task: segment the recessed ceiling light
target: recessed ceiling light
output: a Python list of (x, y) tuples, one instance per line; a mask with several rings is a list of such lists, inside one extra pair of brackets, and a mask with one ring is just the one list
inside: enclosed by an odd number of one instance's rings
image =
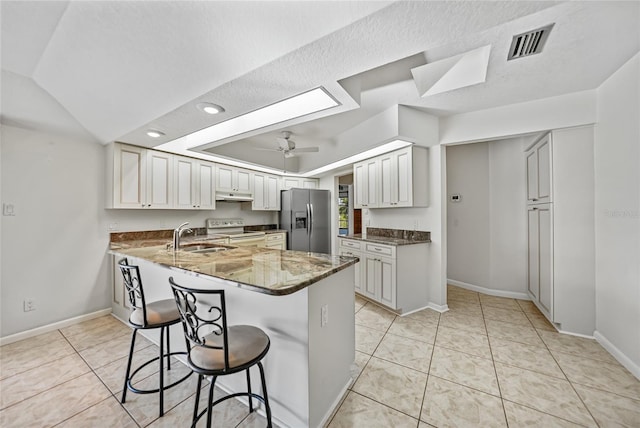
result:
[(158, 138), (165, 135), (166, 134), (162, 132), (157, 130), (149, 129), (146, 133), (149, 137), (156, 138)]
[(211, 103), (205, 102), (201, 102), (196, 105), (197, 108), (202, 111), (208, 114), (214, 115), (225, 111), (224, 108), (218, 105)]

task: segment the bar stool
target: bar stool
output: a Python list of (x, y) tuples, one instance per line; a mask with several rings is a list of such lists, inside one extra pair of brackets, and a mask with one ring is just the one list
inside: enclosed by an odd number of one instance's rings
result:
[[(159, 392), (159, 417), (164, 415), (164, 391), (180, 383), (189, 377), (194, 372), (190, 372), (185, 376), (169, 385), (164, 386), (164, 370), (163, 357), (166, 357), (167, 370), (171, 370), (170, 359), (172, 355), (186, 355), (186, 352), (170, 352), (170, 334), (169, 327), (180, 322), (180, 316), (173, 299), (168, 299), (147, 303), (145, 297), (139, 267), (134, 265), (129, 265), (127, 259), (123, 258), (118, 263), (124, 279), (124, 283), (132, 311), (129, 318), (129, 323), (133, 330), (123, 390), (121, 399), (121, 403), (125, 403), (127, 390), (140, 394), (147, 394)], [(131, 367), (135, 344), (136, 335), (138, 330), (160, 328), (160, 344), (158, 357), (148, 360), (131, 373)], [(142, 369), (157, 360), (159, 361), (159, 387), (155, 389), (144, 390), (133, 387), (132, 382), (135, 375)], [(164, 352), (164, 342), (166, 336), (167, 352)]]
[[(198, 374), (198, 379), (192, 424), (193, 428), (202, 416), (207, 412), (207, 427), (211, 427), (212, 407), (228, 399), (240, 396), (247, 396), (249, 400), (249, 411), (253, 413), (253, 397), (265, 404), (268, 427), (273, 427), (262, 360), (269, 350), (270, 340), (267, 334), (257, 327), (246, 325), (227, 326), (225, 295), (224, 290), (203, 289), (197, 290), (184, 287), (175, 283), (172, 276), (169, 280), (181, 318), (185, 336), (190, 344), (187, 361), (191, 369)], [(233, 393), (213, 401), (216, 377), (246, 371), (247, 392)], [(198, 414), (198, 405), (203, 376), (211, 376), (207, 408)], [(254, 365), (258, 366), (261, 378), (263, 397), (251, 392), (250, 368)]]

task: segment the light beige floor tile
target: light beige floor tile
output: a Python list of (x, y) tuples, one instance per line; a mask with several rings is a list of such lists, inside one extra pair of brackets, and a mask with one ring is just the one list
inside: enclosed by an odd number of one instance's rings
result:
[(522, 308), (518, 304), (515, 299), (488, 295), (480, 294), (479, 296), (481, 304), (484, 308), (486, 306), (500, 308), (519, 311), (522, 311)]
[(362, 372), (371, 357), (371, 355), (366, 354), (362, 352), (355, 350), (355, 359), (354, 363), (351, 368), (352, 385), (354, 383)]
[(389, 333), (432, 344), (434, 343), (437, 329), (437, 325), (433, 324), (429, 325), (418, 321), (401, 317), (397, 317), (388, 330)]
[(542, 315), (538, 308), (536, 306), (532, 301), (528, 300), (523, 300), (517, 299), (516, 301), (522, 310), (526, 313), (530, 313)]
[(435, 346), (429, 374), (494, 395), (499, 396), (500, 394), (493, 363), (491, 360), (452, 350)]
[(111, 315), (106, 315), (101, 317), (96, 318), (66, 327), (59, 330), (62, 335), (68, 337), (96, 330), (96, 334), (100, 330), (116, 327), (122, 328), (125, 332), (131, 330), (126, 324)]
[(448, 303), (449, 312), (446, 313), (453, 313), (461, 315), (470, 316), (482, 317), (482, 308), (479, 303), (471, 302), (456, 300), (448, 300), (447, 305)]
[(433, 346), (427, 343), (387, 333), (374, 354), (375, 357), (389, 361), (423, 372), (428, 373), (433, 349)]
[[(95, 372), (110, 390), (110, 391), (118, 396), (123, 388), (125, 375), (126, 371), (127, 357), (123, 357), (111, 363), (96, 369)], [(159, 350), (155, 344), (134, 353), (132, 364), (132, 372), (142, 364), (149, 360), (158, 356)], [(138, 372), (134, 379), (134, 383), (142, 380), (158, 372), (160, 364), (156, 361), (148, 365)], [(172, 364), (183, 364), (172, 358)]]
[(356, 427), (379, 428), (416, 428), (417, 420), (397, 411), (353, 392), (349, 392), (345, 400), (330, 423), (328, 428), (352, 428)]
[(440, 313), (436, 311), (429, 309), (423, 309), (423, 310), (416, 312), (410, 314), (402, 317), (403, 318), (408, 319), (430, 325), (437, 325), (439, 321)]
[[(144, 426), (148, 425), (154, 421), (159, 417), (159, 394), (155, 393), (151, 394), (136, 394), (129, 391), (126, 397), (126, 403), (123, 405), (139, 425)], [(164, 395), (164, 411), (167, 412), (180, 403), (195, 394), (197, 382), (197, 377), (193, 374), (183, 382), (169, 389), (165, 390)], [(153, 389), (159, 387), (158, 375), (157, 373), (149, 377), (138, 383), (134, 384), (137, 388), (144, 389)], [(168, 384), (183, 376), (190, 371), (186, 366), (171, 368), (173, 369), (166, 373), (170, 376), (164, 380)]]
[(510, 428), (530, 427), (531, 428), (547, 428), (551, 427), (556, 428), (577, 428), (582, 426), (572, 422), (564, 420), (512, 402), (504, 400), (503, 402), (505, 411)]
[(549, 351), (544, 347), (531, 346), (516, 342), (490, 337), (492, 355), (494, 360), (510, 365), (534, 371), (562, 379), (566, 379), (562, 371)]
[(495, 337), (539, 347), (545, 347), (544, 343), (540, 338), (536, 330), (531, 326), (508, 323), (501, 321), (486, 319), (485, 321), (488, 334), (490, 338)]
[(448, 286), (447, 291), (447, 300), (454, 300), (479, 303), (479, 293), (457, 287), (453, 286)]
[(496, 362), (495, 365), (499, 380), (502, 396), (506, 400), (531, 407), (542, 412), (589, 427), (596, 426), (595, 422), (577, 395), (568, 381), (526, 370), (509, 366)]
[(356, 294), (355, 299), (354, 308), (356, 313), (363, 307), (368, 303), (366, 300)]
[(604, 428), (613, 427), (620, 427), (637, 428), (640, 424), (640, 401), (631, 399), (614, 394), (585, 387), (579, 385), (575, 385), (576, 390), (585, 403), (600, 426)]
[(419, 418), (423, 395), (427, 380), (427, 374), (392, 363), (372, 357), (364, 370), (353, 387), (353, 391), (357, 392), (374, 400), (414, 417)]
[(0, 380), (40, 366), (49, 362), (74, 354), (74, 350), (63, 336), (58, 331), (54, 331), (0, 347)]
[[(236, 428), (263, 428), (267, 426), (267, 422), (265, 417), (260, 415), (256, 412), (253, 412), (244, 419)], [(198, 424), (198, 427), (203, 427), (206, 425)]]
[[(88, 365), (95, 370), (101, 367), (128, 355), (130, 348), (130, 343), (131, 339), (130, 335), (123, 335), (78, 352), (84, 358)], [(141, 350), (154, 344), (139, 333), (136, 338), (135, 351)]]
[(59, 428), (75, 428), (106, 427), (131, 428), (137, 428), (138, 426), (128, 413), (122, 407), (114, 397), (110, 397), (95, 405), (92, 406), (80, 413), (58, 425)]
[(110, 323), (102, 327), (85, 331), (66, 337), (71, 344), (77, 351), (81, 351), (114, 339), (122, 337), (130, 337), (132, 329), (120, 322)]
[(484, 358), (491, 359), (491, 350), (490, 352), (488, 337), (485, 335), (457, 329), (440, 326), (438, 330), (435, 344), (442, 347), (456, 350)]
[(614, 357), (605, 350), (598, 342), (593, 339), (583, 338), (555, 332), (550, 332), (539, 330), (539, 335), (551, 351), (556, 351), (578, 355), (582, 357), (589, 358), (614, 364), (618, 364)]
[(51, 427), (100, 402), (110, 396), (109, 392), (93, 373), (88, 373), (14, 405), (0, 412), (0, 427)]
[(531, 313), (525, 312), (525, 315), (529, 320), (534, 327), (539, 330), (544, 330), (553, 332), (557, 332), (556, 328), (552, 325), (542, 313)]
[(420, 419), (435, 426), (444, 428), (453, 427), (507, 427), (501, 399), (497, 397), (438, 378), (434, 376), (429, 376), (425, 397)]
[(355, 323), (361, 325), (374, 329), (386, 332), (393, 321), (396, 317), (396, 315), (373, 304), (368, 304), (355, 314)]
[(355, 327), (355, 349), (368, 355), (372, 355), (385, 334), (384, 332), (356, 324)]
[(525, 315), (525, 313), (520, 310), (512, 310), (487, 306), (483, 306), (483, 312), (485, 319), (490, 319), (521, 325), (527, 326), (531, 326), (531, 323)]
[(486, 334), (486, 330), (484, 320), (480, 313), (478, 316), (466, 315), (466, 313), (454, 312), (449, 311), (441, 315), (439, 326), (453, 328), (481, 334)]
[[(249, 408), (235, 399), (229, 399), (213, 407), (212, 420), (213, 426), (222, 427), (235, 427), (249, 415)], [(166, 413), (163, 417), (156, 419), (148, 428), (172, 428), (185, 426), (189, 426), (192, 419), (194, 407), (195, 394), (186, 399)], [(198, 408), (199, 412), (206, 409), (208, 398), (208, 382), (204, 381), (200, 396), (199, 404)], [(206, 427), (206, 413), (198, 421), (197, 427)], [(216, 388), (214, 395), (214, 400), (221, 397), (226, 393)], [(261, 426), (262, 427), (266, 426), (266, 418)]]
[(0, 381), (0, 408), (5, 408), (26, 399), (34, 396), (40, 393), (91, 371), (90, 369), (76, 353), (68, 356)]
[(554, 356), (570, 381), (576, 383), (618, 394), (636, 400), (640, 400), (640, 381), (636, 378), (620, 364), (612, 364), (575, 355), (558, 352), (554, 352)]

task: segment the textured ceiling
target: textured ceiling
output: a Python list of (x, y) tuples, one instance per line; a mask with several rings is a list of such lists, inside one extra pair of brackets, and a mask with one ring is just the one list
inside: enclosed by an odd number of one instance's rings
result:
[[(359, 145), (334, 150), (343, 133), (395, 105), (408, 105), (439, 117), (595, 88), (640, 49), (640, 2), (514, 2), (440, 1), (386, 2), (346, 1), (261, 2), (19, 2), (1, 1), (2, 20), (2, 122), (92, 137), (104, 143), (117, 140), (150, 147), (322, 85), (343, 105), (329, 111), (277, 125), (199, 147), (232, 158), (282, 169), (280, 154), (253, 150), (257, 147), (276, 147), (281, 130), (291, 130), (299, 147), (319, 146), (321, 152), (301, 155), (290, 160), (290, 169), (307, 171), (336, 160), (335, 156), (360, 150)], [(485, 82), (421, 98), (410, 69), (449, 59), (489, 44), (491, 48)], [(551, 23), (555, 24), (542, 54), (507, 62), (506, 57), (512, 35)], [(227, 110), (219, 116), (205, 116), (194, 107), (199, 100), (221, 104)], [(151, 127), (164, 131), (167, 137), (151, 141), (144, 132)]]

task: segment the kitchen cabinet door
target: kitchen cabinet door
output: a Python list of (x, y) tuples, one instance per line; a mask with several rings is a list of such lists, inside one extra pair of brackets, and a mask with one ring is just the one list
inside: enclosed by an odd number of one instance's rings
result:
[(108, 206), (115, 208), (145, 208), (147, 204), (146, 201), (146, 182), (147, 178), (146, 169), (146, 149), (138, 147), (119, 144), (114, 144), (113, 149), (113, 201)]
[(361, 291), (363, 295), (376, 301), (379, 301), (379, 292), (380, 290), (378, 280), (379, 276), (378, 270), (379, 268), (377, 256), (364, 253), (363, 257), (364, 265), (364, 276), (361, 280)]
[(396, 308), (396, 265), (394, 259), (381, 257), (382, 258), (378, 258), (378, 267), (377, 272), (378, 278), (376, 279), (379, 289), (379, 301), (384, 304), (392, 308)]
[(552, 212), (551, 204), (542, 204), (544, 205), (529, 206), (528, 213), (528, 290), (532, 299), (551, 321), (553, 321), (553, 235)]
[(198, 209), (204, 209), (211, 210), (215, 209), (215, 165), (214, 163), (202, 160), (195, 160), (195, 176), (193, 182), (195, 187), (194, 192)]
[(173, 208), (173, 155), (167, 153), (147, 150), (146, 157), (147, 180), (146, 183), (146, 202), (148, 208), (161, 209)]
[(339, 252), (340, 257), (341, 256), (354, 257), (358, 257), (361, 261), (355, 264), (355, 274), (354, 283), (355, 291), (362, 294), (362, 289), (361, 282), (362, 274), (361, 276), (362, 267), (364, 264), (362, 261), (362, 254), (358, 251), (350, 249), (341, 248)]
[(354, 185), (355, 193), (354, 208), (373, 208), (378, 207), (380, 197), (378, 179), (379, 161), (378, 157), (354, 164)]
[(194, 181), (196, 174), (196, 166), (193, 158), (177, 156), (175, 158), (174, 172), (175, 194), (175, 208), (180, 209), (193, 209), (197, 208), (196, 196), (195, 191), (197, 187)]
[(259, 173), (252, 173), (253, 177), (252, 181), (253, 185), (253, 195), (252, 210), (265, 211), (280, 211), (280, 199), (279, 180), (277, 176)]
[(551, 150), (551, 135), (547, 134), (532, 147), (525, 152), (527, 188), (527, 203), (532, 204), (538, 204), (547, 203), (552, 201), (551, 189), (552, 178), (551, 165), (552, 167)]
[(251, 193), (252, 185), (252, 173), (248, 170), (242, 169), (221, 164), (217, 164), (216, 171), (216, 182), (217, 190), (224, 192), (239, 192), (249, 194)]

